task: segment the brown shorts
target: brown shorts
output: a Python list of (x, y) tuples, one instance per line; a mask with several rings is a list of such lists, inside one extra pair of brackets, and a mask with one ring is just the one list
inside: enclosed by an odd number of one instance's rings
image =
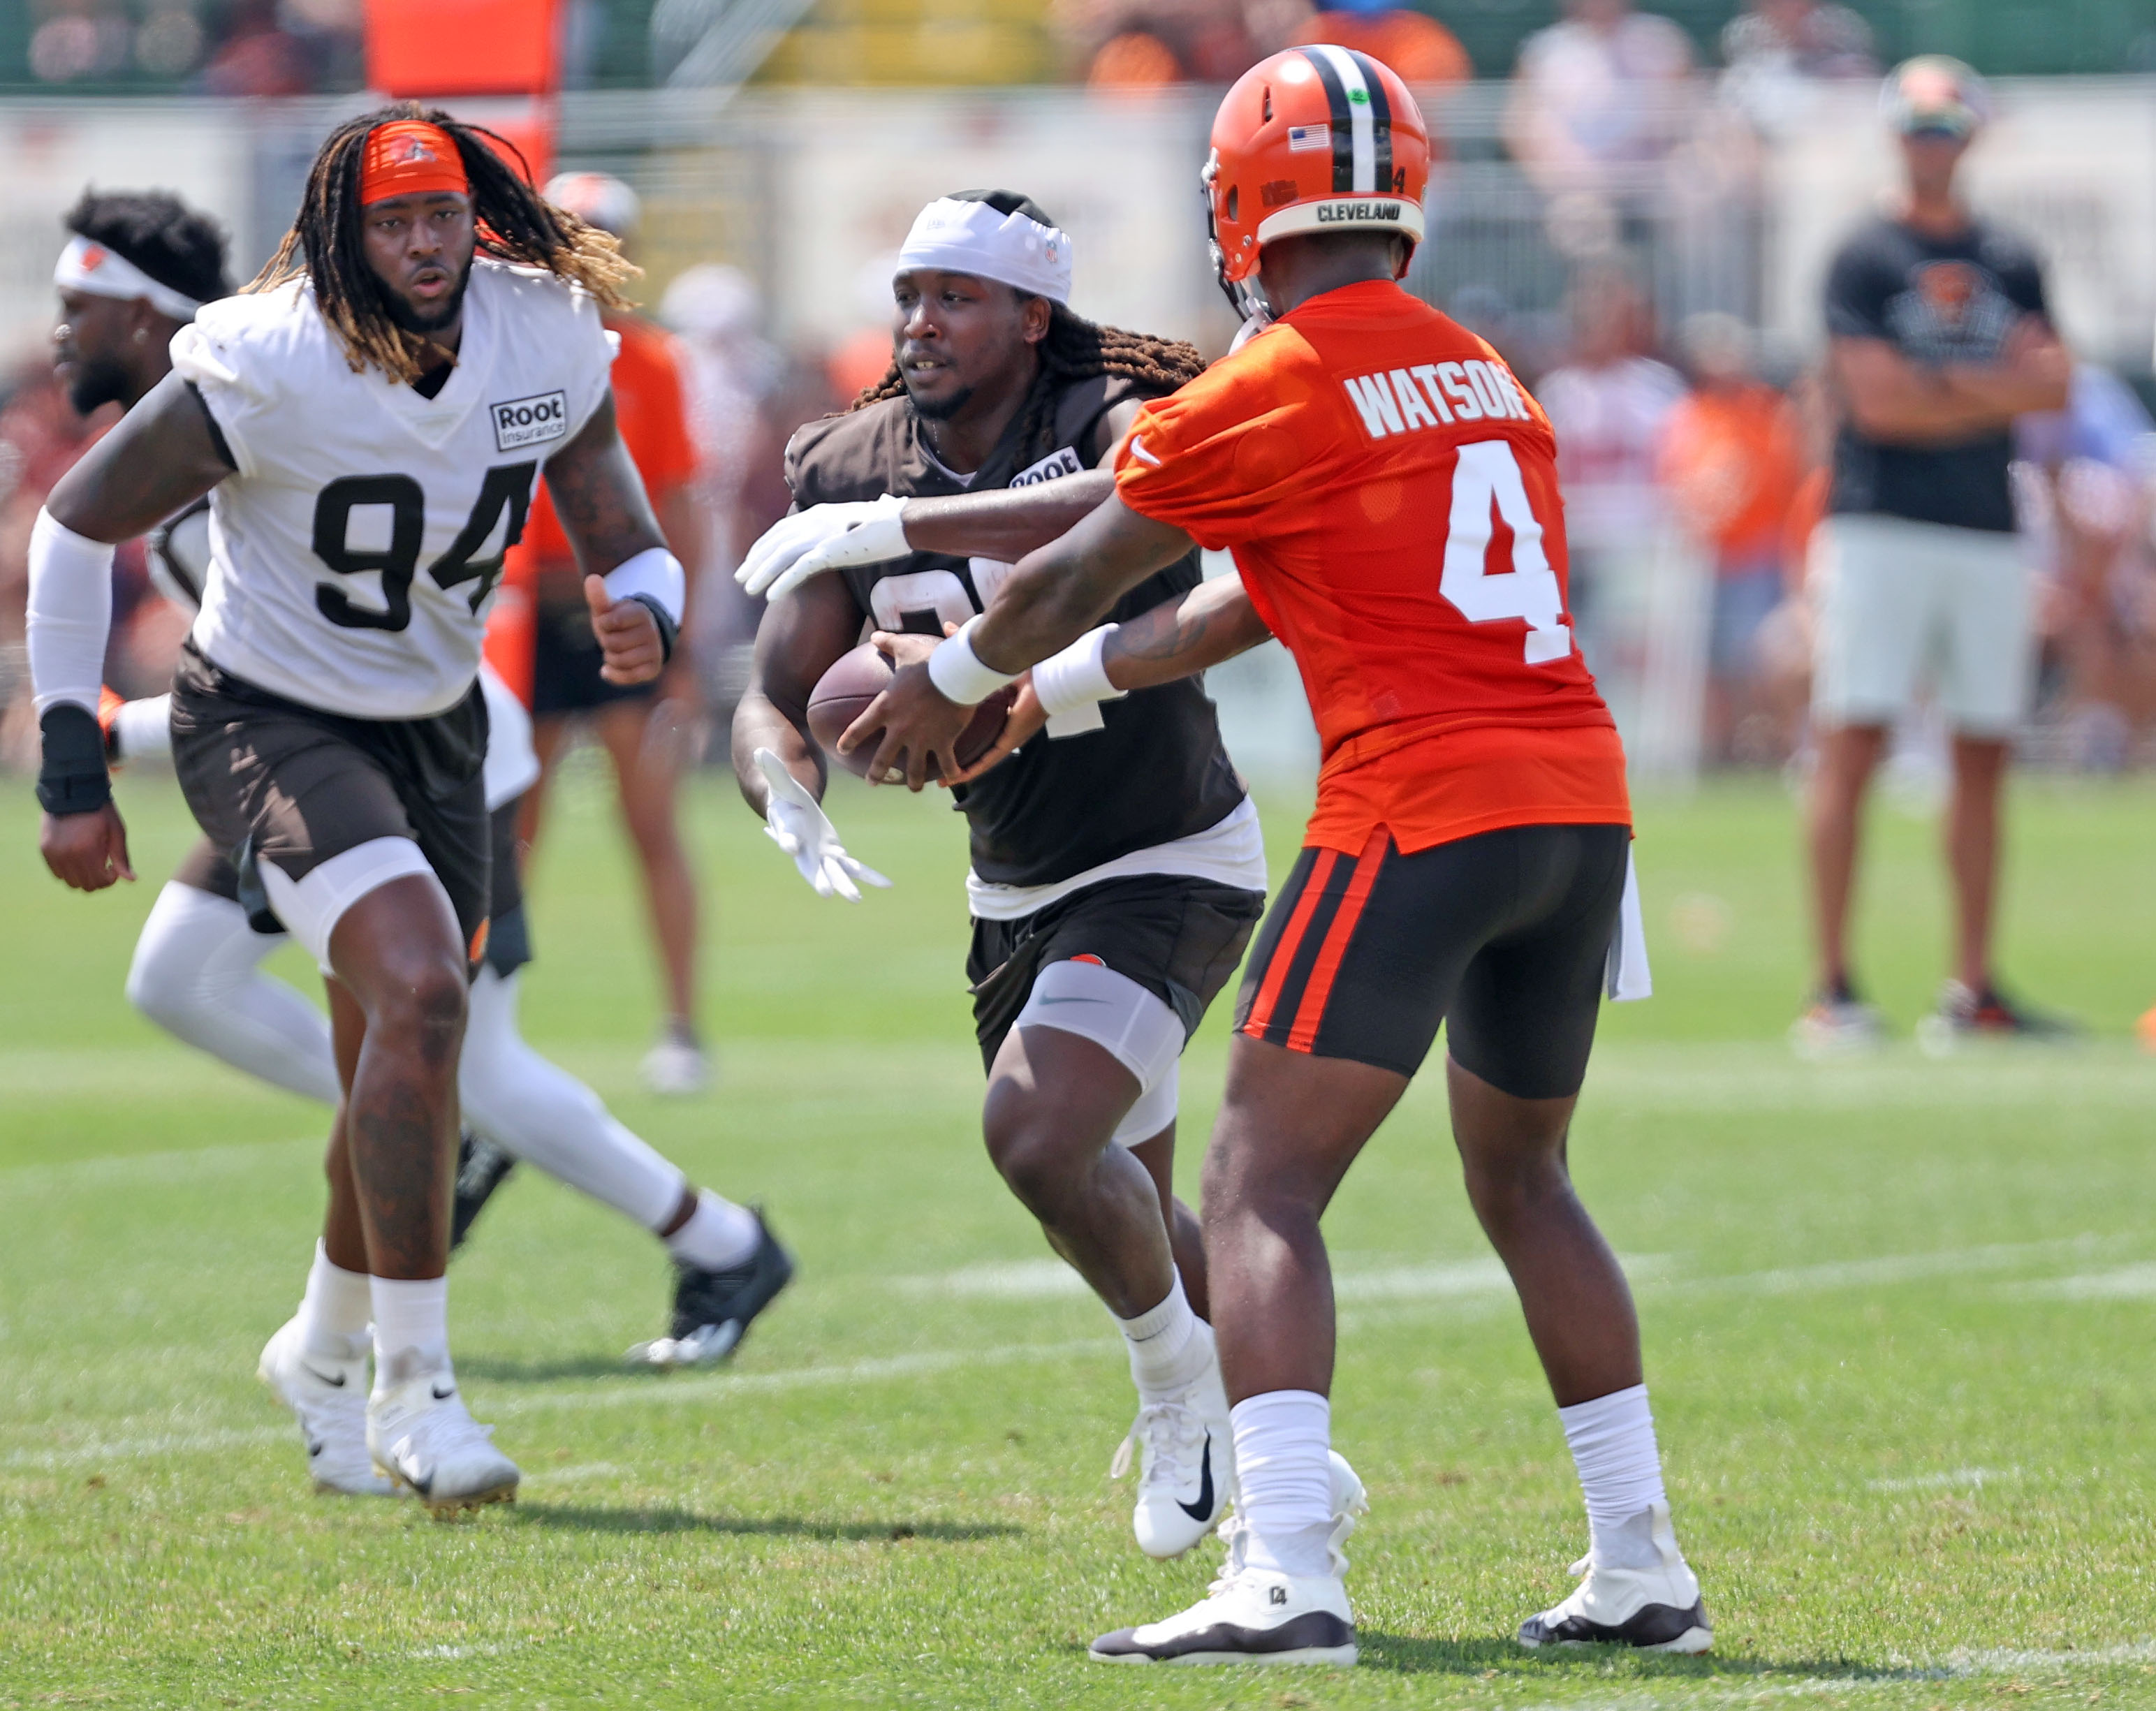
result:
[(258, 917), (270, 909), (259, 869), (268, 863), (295, 884), (336, 856), (384, 837), (412, 839), (446, 891), (472, 961), (483, 953), (490, 905), (492, 833), (481, 775), (487, 732), (485, 704), (476, 684), (465, 702), (432, 719), (373, 722), (313, 710), (260, 689), (209, 664), (189, 645), (177, 672), (172, 703), (173, 759), (188, 804), (212, 845), (233, 864), (239, 900)]

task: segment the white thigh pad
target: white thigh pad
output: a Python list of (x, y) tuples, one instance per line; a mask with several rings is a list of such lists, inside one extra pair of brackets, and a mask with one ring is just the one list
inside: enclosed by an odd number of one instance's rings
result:
[(329, 951), (331, 935), (342, 914), (362, 897), (390, 881), (409, 876), (424, 876), (440, 890), (444, 906), (454, 917), (454, 908), (415, 840), (398, 836), (375, 838), (326, 859), (295, 882), (270, 860), (259, 861), (257, 868), (274, 911), (296, 941), (315, 957), (324, 974), (332, 974)]
[[(1066, 959), (1049, 963), (1040, 971), (1014, 1027), (1044, 1026), (1072, 1033), (1098, 1044), (1129, 1070), (1140, 1085), (1141, 1097), (1116, 1131), (1115, 1140), (1127, 1144), (1158, 1133), (1173, 1114), (1178, 1061), (1187, 1040), (1181, 1023), (1169, 1005), (1139, 984), (1096, 962)], [(1158, 1115), (1159, 1101), (1150, 1097), (1164, 1088), (1167, 1115)]]

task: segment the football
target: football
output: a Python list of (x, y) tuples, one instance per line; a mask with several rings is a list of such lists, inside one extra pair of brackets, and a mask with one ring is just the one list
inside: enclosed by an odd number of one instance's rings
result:
[[(840, 753), (837, 741), (888, 684), (893, 674), (890, 660), (872, 644), (864, 643), (837, 660), (815, 685), (807, 712), (812, 733), (834, 763), (858, 776), (865, 776), (876, 745), (873, 737), (848, 753)], [(956, 742), (956, 757), (962, 767), (969, 766), (991, 748), (1004, 727), (1017, 691), (1008, 686), (982, 701)]]

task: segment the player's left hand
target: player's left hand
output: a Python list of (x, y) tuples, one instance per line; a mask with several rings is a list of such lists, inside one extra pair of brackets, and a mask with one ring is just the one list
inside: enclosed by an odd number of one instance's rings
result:
[(754, 543), (735, 573), (737, 581), (751, 595), (762, 593), (775, 601), (814, 576), (832, 569), (901, 558), (911, 552), (900, 516), (904, 498), (887, 494), (872, 501), (820, 504), (778, 521)]
[[(924, 656), (916, 662), (901, 664), (889, 684), (839, 739), (839, 752), (849, 754), (881, 729), (883, 734), (866, 775), (874, 783), (900, 771), (898, 761), (904, 753), (903, 781), (909, 790), (919, 793), (929, 780), (932, 758), (942, 771), (957, 771), (954, 756), (957, 739), (972, 718), (973, 709), (947, 700), (931, 680)], [(896, 660), (893, 645), (914, 639), (880, 633), (872, 640)]]
[(601, 576), (587, 575), (583, 588), (592, 616), (593, 629), (604, 655), (600, 676), (608, 683), (625, 687), (653, 681), (665, 666), (665, 647), (655, 617), (640, 600), (613, 601)]

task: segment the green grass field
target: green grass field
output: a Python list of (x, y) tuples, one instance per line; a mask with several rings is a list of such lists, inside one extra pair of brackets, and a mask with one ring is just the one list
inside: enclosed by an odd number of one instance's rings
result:
[[(2005, 969), (2021, 989), (2092, 1025), (2084, 1047), (1801, 1066), (1780, 1042), (1804, 982), (1790, 804), (1768, 784), (1642, 809), (1640, 859), (1661, 996), (1609, 1015), (1573, 1143), (1582, 1190), (1634, 1271), (1678, 1524), (1717, 1619), (1717, 1652), (1697, 1660), (1523, 1653), (1508, 1638), (1522, 1616), (1561, 1595), (1585, 1531), (1561, 1436), (1509, 1294), (1462, 1201), (1436, 1082), (1417, 1087), (1370, 1149), (1327, 1220), (1345, 1317), (1335, 1421), (1374, 1504), (1350, 1552), (1365, 1660), (1353, 1672), (1112, 1672), (1082, 1657), (1096, 1631), (1163, 1614), (1202, 1592), (1216, 1557), (1147, 1562), (1106, 1468), (1132, 1406), (1119, 1345), (1101, 1309), (1063, 1275), (982, 1156), (963, 981), (962, 836), (941, 805), (849, 788), (834, 803), (851, 845), (899, 882), (856, 910), (814, 898), (716, 782), (696, 789), (695, 839), (714, 901), (710, 1014), (724, 1075), (706, 1099), (662, 1104), (636, 1089), (653, 989), (620, 846), (589, 776), (573, 779), (538, 867), (527, 1031), (698, 1178), (767, 1205), (801, 1261), (800, 1280), (721, 1374), (631, 1375), (620, 1351), (660, 1327), (665, 1271), (654, 1244), (609, 1215), (526, 1173), (505, 1189), (452, 1275), (455, 1344), (472, 1403), (527, 1474), (516, 1508), (444, 1527), (408, 1505), (310, 1497), (295, 1431), (253, 1381), (256, 1351), (295, 1300), (318, 1215), (321, 1112), (192, 1056), (126, 1011), (120, 988), (135, 929), (190, 831), (168, 778), (125, 781), (141, 885), (90, 899), (63, 892), (38, 867), (27, 787), (0, 805), (0, 1706), (583, 1704), (1132, 1707), (2156, 1704), (2156, 1201), (2150, 1156), (2156, 1066), (2132, 1044), (2132, 1020), (2156, 995), (2156, 792), (2025, 784), (2018, 790)], [(1882, 810), (1866, 908), (1864, 969), (1905, 1036), (1933, 990), (1944, 928), (1928, 828)], [(1186, 1069), (1186, 1169), (1192, 1185), (1224, 1059), (1217, 1014)], [(1301, 804), (1273, 801), (1268, 813), (1281, 873)]]

